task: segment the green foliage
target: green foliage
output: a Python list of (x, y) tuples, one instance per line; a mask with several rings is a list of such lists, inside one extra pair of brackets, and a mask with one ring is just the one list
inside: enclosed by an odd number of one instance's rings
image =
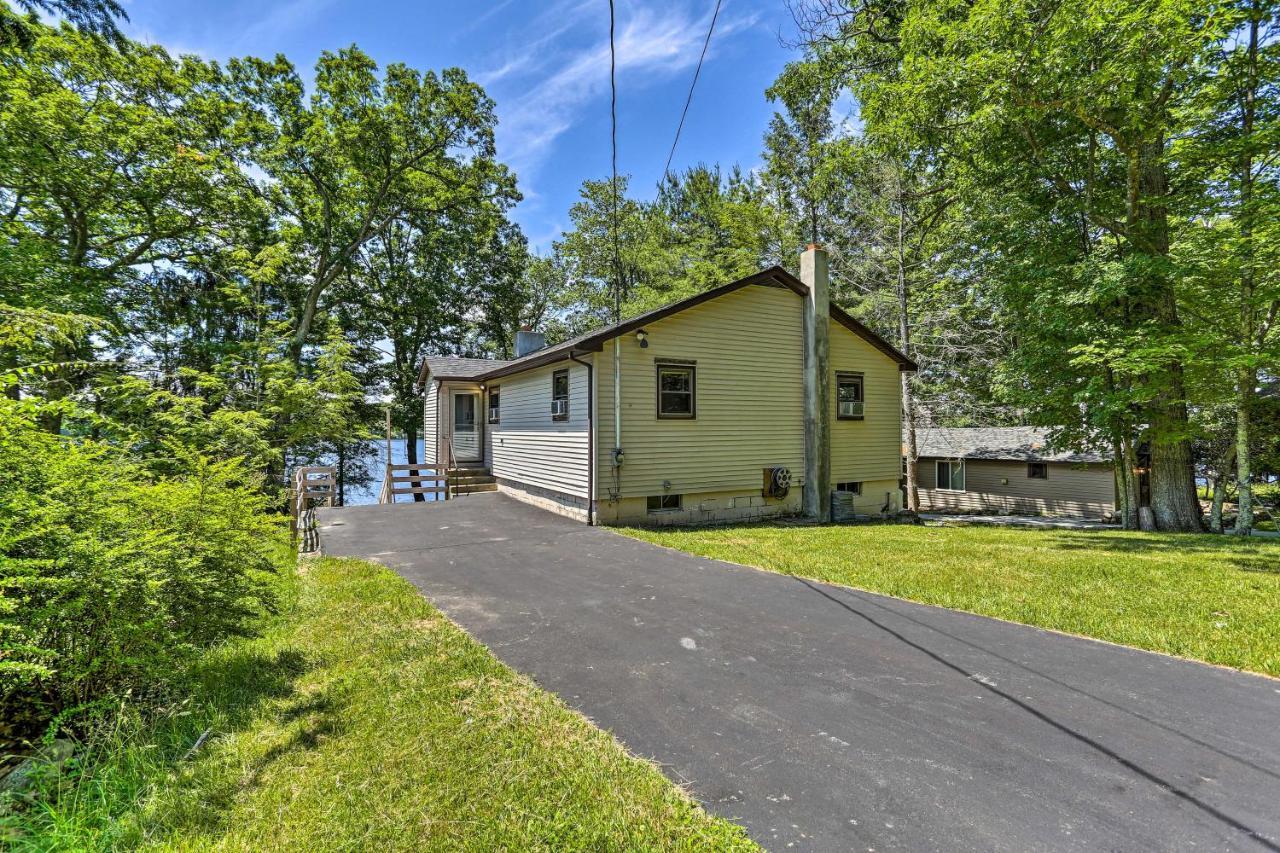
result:
[[(233, 642), (205, 653), (194, 667), (192, 699), (147, 722), (128, 719), (114, 728), (82, 765), (43, 789), (39, 808), (0, 814), (0, 834), (16, 850), (131, 849), (136, 846), (235, 849), (459, 849), (492, 850), (754, 849), (741, 827), (709, 815), (649, 763), (630, 756), (618, 743), (530, 680), (513, 672), (429, 604), (412, 586), (386, 568), (355, 560), (309, 561), (301, 574), (284, 576), (290, 604), (259, 639)], [(190, 749), (205, 731), (213, 732), (193, 755)]]
[(0, 716), (5, 722), (0, 749), (9, 753), (20, 740), (39, 735), (45, 726), (74, 726), (78, 715), (133, 695), (136, 700), (163, 694), (199, 650), (234, 635), (246, 633), (273, 601), (268, 577), (274, 568), (280, 527), (268, 517), (266, 499), (238, 459), (214, 462), (193, 451), (178, 449), (179, 476), (154, 478), (108, 444), (59, 438), (39, 429), (30, 406), (0, 399), (0, 575)]
[(584, 181), (580, 200), (569, 209), (573, 226), (554, 246), (556, 270), (563, 270), (563, 283), (551, 303), (568, 334), (612, 320), (615, 282), (621, 287), (623, 316), (635, 314), (694, 294), (774, 264), (791, 263), (783, 216), (769, 201), (768, 189), (755, 178), (735, 169), (726, 177), (719, 168), (701, 165), (664, 178), (652, 203), (627, 197), (628, 179), (620, 177), (617, 240), (619, 274), (615, 275), (612, 205), (609, 181)]

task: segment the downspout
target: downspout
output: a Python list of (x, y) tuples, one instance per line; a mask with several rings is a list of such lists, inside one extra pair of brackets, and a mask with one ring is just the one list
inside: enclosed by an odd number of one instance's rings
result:
[(587, 368), (587, 396), (588, 470), (587, 522), (590, 526), (595, 524), (594, 508), (595, 498), (595, 444), (593, 420), (594, 406), (594, 387), (593, 364), (579, 359), (571, 350), (568, 359)]
[[(623, 458), (621, 439), (621, 406), (620, 385), (621, 381), (620, 358), (620, 336), (615, 336), (614, 341), (613, 370), (613, 404), (614, 426), (614, 445), (612, 462), (615, 470), (615, 475), (620, 475), (619, 471)], [(620, 499), (620, 487), (617, 494), (612, 497)]]

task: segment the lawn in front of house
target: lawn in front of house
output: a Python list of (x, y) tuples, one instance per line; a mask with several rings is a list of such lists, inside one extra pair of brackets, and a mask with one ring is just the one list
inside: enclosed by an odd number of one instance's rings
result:
[[(294, 602), (260, 638), (227, 644), (202, 660), (195, 697), (158, 721), (124, 733), (87, 757), (82, 774), (44, 804), (0, 819), (0, 836), (14, 847), (34, 850), (131, 848), (320, 850), (501, 849), (755, 849), (740, 827), (708, 815), (651, 764), (630, 756), (613, 738), (498, 661), (391, 571), (360, 560), (321, 559), (302, 563)], [(205, 729), (210, 735), (194, 754), (184, 757)]]
[(748, 525), (718, 528), (629, 529), (623, 532), (647, 541), (704, 556), (904, 598), (1248, 670), (1280, 676), (1280, 540), (1223, 536), (1003, 528), (890, 525), (806, 526)]

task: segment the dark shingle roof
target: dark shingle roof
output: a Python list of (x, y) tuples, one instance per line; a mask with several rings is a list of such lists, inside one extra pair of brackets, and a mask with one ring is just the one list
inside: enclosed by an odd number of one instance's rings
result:
[(925, 427), (917, 429), (917, 453), (919, 457), (929, 457), (1074, 463), (1097, 463), (1110, 462), (1113, 456), (1107, 451), (1051, 449), (1048, 437), (1050, 429), (1034, 427), (939, 428)]
[(427, 369), (434, 378), (447, 379), (475, 379), (490, 371), (510, 363), (507, 361), (492, 359), (453, 357), (449, 356), (428, 356), (425, 360)]
[[(576, 352), (597, 351), (602, 350), (604, 341), (640, 328), (644, 325), (746, 286), (759, 284), (785, 287), (802, 296), (807, 293), (807, 286), (794, 276), (777, 266), (635, 316), (528, 354), (512, 361), (457, 359), (445, 361), (477, 362), (487, 366), (488, 370), (476, 370), (464, 376), (443, 372), (427, 358), (419, 375), (419, 386), (424, 385), (429, 373), (439, 378), (494, 379), (530, 368), (568, 358)], [(831, 318), (862, 338), (897, 363), (902, 371), (913, 371), (917, 369), (913, 362), (878, 335), (833, 303), (829, 306)]]

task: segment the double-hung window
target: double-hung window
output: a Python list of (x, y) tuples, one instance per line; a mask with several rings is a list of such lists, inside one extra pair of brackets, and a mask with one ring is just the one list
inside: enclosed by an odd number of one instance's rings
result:
[(552, 397), (551, 406), (552, 420), (558, 421), (569, 420), (569, 372), (567, 368), (552, 372)]
[(942, 490), (965, 492), (965, 473), (964, 460), (937, 460), (936, 465), (937, 488)]
[(696, 415), (696, 368), (693, 362), (657, 362), (657, 417), (661, 419), (694, 419)]
[(861, 420), (864, 416), (864, 391), (863, 375), (859, 373), (837, 373), (837, 418), (844, 420)]
[(500, 423), (500, 388), (497, 386), (493, 386), (489, 389), (488, 398), (488, 423), (492, 424), (496, 424)]

